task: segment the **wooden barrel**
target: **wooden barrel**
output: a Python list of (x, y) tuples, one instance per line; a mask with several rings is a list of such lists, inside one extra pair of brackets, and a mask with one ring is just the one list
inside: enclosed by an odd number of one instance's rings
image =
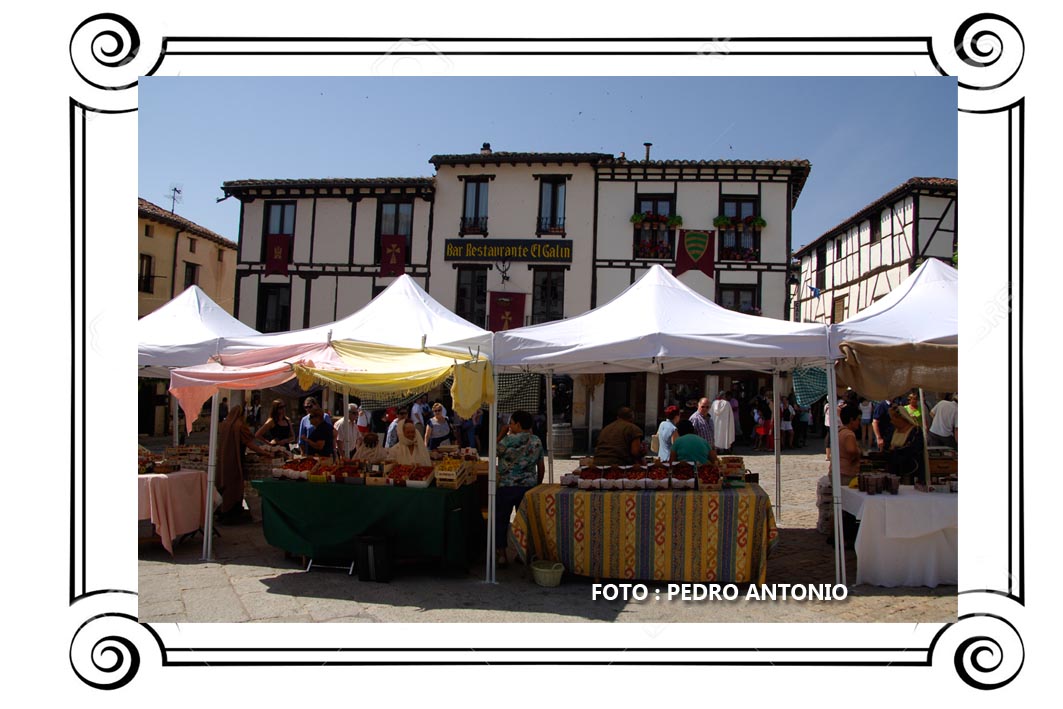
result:
[(558, 423), (553, 425), (553, 449), (552, 454), (554, 458), (566, 458), (570, 457), (572, 453), (573, 439), (571, 423)]

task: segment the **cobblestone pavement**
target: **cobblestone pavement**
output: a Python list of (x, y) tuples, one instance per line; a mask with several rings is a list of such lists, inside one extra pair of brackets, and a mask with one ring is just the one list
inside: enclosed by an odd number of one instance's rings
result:
[[(322, 570), (304, 571), (300, 561), (267, 544), (261, 531), (258, 497), (248, 497), (255, 524), (220, 527), (221, 536), (214, 541), (215, 561), (201, 562), (202, 537), (178, 545), (172, 558), (159, 544), (141, 543), (139, 561), (139, 620), (146, 622), (574, 622), (600, 621), (650, 622), (948, 622), (957, 619), (956, 587), (888, 589), (854, 584), (857, 559), (852, 551), (847, 552), (849, 598), (841, 602), (814, 601), (666, 603), (650, 599), (640, 602), (591, 600), (591, 580), (567, 575), (559, 588), (539, 588), (520, 563), (498, 571), (498, 584), (484, 584), (482, 563), (471, 568), (469, 575), (441, 576), (418, 566), (403, 566), (391, 584), (362, 583), (344, 571)], [(815, 483), (826, 470), (821, 440), (808, 448), (783, 452), (781, 509), (776, 513), (780, 540), (768, 561), (767, 583), (833, 583), (833, 550), (816, 530)], [(747, 467), (760, 474), (761, 485), (775, 499), (774, 455), (738, 448), (734, 453), (746, 456)], [(575, 468), (575, 461), (555, 461), (555, 474)]]

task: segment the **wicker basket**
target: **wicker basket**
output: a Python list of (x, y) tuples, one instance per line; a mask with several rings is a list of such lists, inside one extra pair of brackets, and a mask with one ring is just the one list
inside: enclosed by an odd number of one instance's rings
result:
[(555, 587), (559, 586), (564, 570), (564, 566), (560, 562), (540, 560), (532, 561), (531, 567), (534, 580), (538, 585), (546, 587)]

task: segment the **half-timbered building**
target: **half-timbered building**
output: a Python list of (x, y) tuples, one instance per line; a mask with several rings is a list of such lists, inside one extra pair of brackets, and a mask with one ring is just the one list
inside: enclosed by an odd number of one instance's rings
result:
[(888, 293), (909, 275), (925, 258), (938, 258), (950, 263), (957, 249), (957, 183), (956, 179), (915, 177), (874, 201), (794, 253), (794, 259), (799, 261), (799, 275), (793, 287), (790, 320), (811, 322), (840, 322), (856, 314)]

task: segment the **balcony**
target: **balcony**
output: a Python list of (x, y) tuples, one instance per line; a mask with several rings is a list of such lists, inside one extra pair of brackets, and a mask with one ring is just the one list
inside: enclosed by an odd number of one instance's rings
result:
[(727, 247), (721, 246), (719, 252), (719, 261), (733, 261), (752, 262), (760, 260), (759, 248), (755, 247)]
[(481, 217), (462, 217), (460, 221), (459, 232), (460, 236), (469, 235), (487, 235), (487, 219), (486, 215)]
[(672, 232), (668, 232), (662, 232), (654, 239), (640, 239), (637, 231), (634, 246), (634, 258), (648, 260), (674, 260), (674, 241), (672, 237)]
[(565, 217), (560, 217), (540, 216), (537, 221), (536, 235), (548, 234), (565, 235)]

